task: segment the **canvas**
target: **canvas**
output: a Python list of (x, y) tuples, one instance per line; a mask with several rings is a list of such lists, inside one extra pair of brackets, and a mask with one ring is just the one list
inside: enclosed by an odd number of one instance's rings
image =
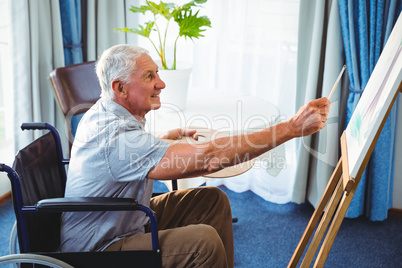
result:
[(402, 13), (398, 19), (381, 54), (379, 59), (350, 120), (345, 132), (349, 166), (349, 174), (351, 178), (356, 178), (357, 174), (383, 120), (390, 105), (397, 92), (402, 79)]

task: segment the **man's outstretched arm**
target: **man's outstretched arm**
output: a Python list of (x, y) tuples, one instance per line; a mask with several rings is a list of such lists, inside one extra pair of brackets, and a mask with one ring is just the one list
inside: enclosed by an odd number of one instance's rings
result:
[(149, 179), (161, 180), (185, 178), (203, 175), (217, 171), (226, 167), (235, 165), (254, 158), (293, 138), (311, 135), (325, 127), (330, 107), (330, 101), (324, 97), (307, 103), (289, 120), (256, 132), (233, 136), (219, 138), (204, 143), (190, 144), (177, 143), (171, 145), (162, 159), (148, 174)]

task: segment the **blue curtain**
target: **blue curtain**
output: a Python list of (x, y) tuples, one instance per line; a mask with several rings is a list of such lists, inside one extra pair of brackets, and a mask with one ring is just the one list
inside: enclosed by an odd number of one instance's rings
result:
[[(72, 64), (83, 63), (82, 45), (81, 22), (81, 0), (59, 0), (60, 12), (62, 28), (63, 43), (64, 49), (65, 67)], [(72, 132), (73, 138), (75, 135), (76, 129), (81, 118), (82, 118), (83, 114), (73, 116), (71, 120)]]
[(64, 50), (65, 64), (66, 66), (69, 65), (83, 62), (82, 50), (82, 46), (81, 39), (82, 41), (81, 30), (81, 0), (59, 0), (60, 6), (60, 11), (62, 26), (62, 30)]
[[(358, 102), (393, 27), (402, 9), (402, 0), (368, 0), (339, 0), (339, 6), (343, 39), (348, 73), (350, 81), (346, 117), (346, 124), (348, 123)], [(393, 167), (394, 148), (396, 135), (397, 109), (396, 102), (385, 124), (371, 157), (368, 165), (363, 175), (347, 212), (346, 217), (354, 218), (365, 214), (372, 220), (378, 221), (386, 219), (388, 209), (392, 207)]]

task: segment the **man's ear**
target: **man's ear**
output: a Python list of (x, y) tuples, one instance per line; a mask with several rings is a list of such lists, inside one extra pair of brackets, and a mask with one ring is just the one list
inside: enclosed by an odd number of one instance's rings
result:
[(120, 80), (116, 79), (114, 80), (112, 80), (111, 85), (114, 92), (116, 96), (118, 96), (124, 98), (127, 94), (127, 92), (125, 88), (123, 83)]

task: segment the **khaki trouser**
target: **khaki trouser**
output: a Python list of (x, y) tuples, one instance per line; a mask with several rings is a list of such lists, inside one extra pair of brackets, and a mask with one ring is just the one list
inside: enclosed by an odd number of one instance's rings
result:
[[(162, 267), (234, 267), (234, 252), (233, 239), (232, 218), (229, 200), (225, 193), (218, 188), (214, 187), (201, 187), (196, 189), (180, 190), (156, 196), (151, 199), (150, 208), (155, 211), (158, 222), (160, 247), (162, 255)], [(139, 235), (135, 235), (116, 242), (107, 248), (108, 251), (131, 250), (151, 250), (151, 237), (150, 233)]]

